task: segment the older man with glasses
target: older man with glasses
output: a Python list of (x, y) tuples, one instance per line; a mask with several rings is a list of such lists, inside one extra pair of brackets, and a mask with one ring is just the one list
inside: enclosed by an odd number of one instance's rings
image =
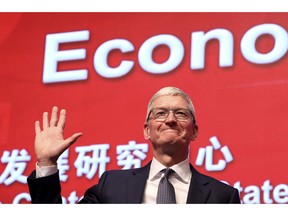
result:
[[(164, 87), (154, 94), (148, 105), (146, 120), (144, 124), (144, 137), (151, 142), (153, 149), (153, 158), (148, 164), (141, 168), (125, 170), (111, 170), (103, 173), (98, 183), (88, 189), (79, 203), (142, 203), (146, 204), (151, 203), (168, 204), (177, 203), (181, 204), (188, 203), (240, 203), (239, 193), (238, 190), (211, 177), (202, 174), (195, 169), (189, 161), (189, 147), (191, 142), (197, 138), (198, 130), (194, 106), (189, 96), (179, 88), (173, 87)], [(59, 120), (57, 116), (58, 108), (53, 107), (50, 122), (48, 120), (48, 113), (43, 113), (43, 129), (41, 129), (39, 121), (36, 122), (35, 127), (36, 134), (35, 143), (35, 151), (37, 158), (36, 170), (34, 170), (28, 178), (28, 182), (32, 203), (61, 203), (61, 187), (59, 179), (59, 172), (57, 169), (57, 160), (62, 153), (83, 134), (77, 133), (66, 139), (63, 138), (64, 127), (66, 120), (66, 110), (61, 110)]]

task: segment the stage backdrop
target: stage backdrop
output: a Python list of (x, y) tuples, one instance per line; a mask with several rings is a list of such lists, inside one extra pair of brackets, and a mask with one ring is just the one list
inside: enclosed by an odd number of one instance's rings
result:
[(67, 204), (78, 202), (87, 188), (97, 183), (104, 170), (133, 168), (143, 166), (152, 159), (152, 146), (143, 136), (143, 129), (148, 101), (155, 92), (165, 86), (178, 86), (191, 96), (196, 108), (196, 116), (199, 127), (199, 136), (191, 145), (190, 162), (200, 171), (239, 189), (241, 199), (243, 203), (288, 203), (287, 171), (288, 141), (288, 61), (286, 53), (288, 46), (288, 13), (0, 13), (0, 20), (0, 203), (31, 203), (26, 178), (34, 170), (36, 161), (34, 151), (34, 121), (41, 120), (43, 111), (51, 112), (53, 105), (67, 109), (67, 123), (65, 131), (65, 137), (81, 131), (84, 135), (67, 151), (59, 158), (59, 166), (63, 200)]

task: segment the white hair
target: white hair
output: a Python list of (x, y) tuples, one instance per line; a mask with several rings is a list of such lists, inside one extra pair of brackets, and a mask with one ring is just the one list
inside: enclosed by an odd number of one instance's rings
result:
[(191, 99), (190, 99), (189, 95), (182, 90), (176, 87), (170, 86), (162, 88), (153, 95), (148, 104), (147, 112), (146, 117), (146, 121), (148, 121), (149, 116), (152, 109), (153, 102), (158, 98), (162, 96), (170, 95), (175, 96), (180, 96), (184, 99), (185, 99), (188, 104), (188, 108), (189, 110), (193, 115), (194, 120), (196, 123), (196, 115), (194, 106)]

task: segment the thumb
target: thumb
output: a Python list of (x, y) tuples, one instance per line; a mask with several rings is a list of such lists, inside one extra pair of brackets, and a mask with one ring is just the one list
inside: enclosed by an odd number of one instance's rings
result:
[(82, 136), (82, 133), (76, 133), (74, 134), (70, 137), (68, 138), (64, 141), (67, 146), (68, 147), (75, 143), (80, 136)]

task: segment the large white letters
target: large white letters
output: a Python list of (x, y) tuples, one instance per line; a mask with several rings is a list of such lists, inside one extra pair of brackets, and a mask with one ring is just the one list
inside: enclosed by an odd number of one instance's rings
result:
[[(272, 63), (278, 60), (283, 57), (286, 53), (288, 48), (288, 35), (286, 30), (280, 26), (275, 24), (262, 24), (252, 28), (246, 32), (241, 41), (241, 51), (246, 60), (256, 64), (267, 64)], [(275, 42), (274, 47), (270, 52), (263, 54), (265, 53), (259, 53), (256, 49), (256, 40), (261, 36), (266, 34), (270, 34), (269, 35), (273, 36)]]
[(127, 40), (123, 39), (116, 39), (105, 42), (96, 50), (94, 57), (94, 67), (97, 73), (103, 77), (108, 78), (115, 78), (123, 76), (127, 74), (132, 68), (134, 64), (134, 62), (125, 60), (121, 62), (121, 63), (118, 67), (112, 68), (108, 65), (107, 60), (109, 52), (110, 52), (115, 49), (119, 49), (124, 53), (130, 52), (134, 50), (134, 47), (132, 43)]
[[(157, 74), (162, 73), (166, 73), (176, 68), (181, 62), (184, 56), (184, 47), (181, 41), (176, 37), (172, 35), (162, 34), (164, 35), (157, 35), (150, 38), (144, 42), (140, 48), (138, 55), (138, 59), (139, 63), (144, 70), (151, 73)], [(158, 63), (154, 62), (152, 57), (153, 51), (158, 45), (166, 45), (169, 47), (170, 51), (170, 55), (168, 60), (163, 63)]]
[(62, 61), (81, 60), (86, 58), (86, 49), (77, 49), (71, 50), (59, 51), (59, 44), (62, 43), (85, 41), (89, 39), (89, 31), (77, 31), (75, 32), (59, 33), (53, 34), (49, 34), (46, 36), (45, 53), (44, 59), (43, 78), (43, 83), (50, 83), (70, 81), (83, 80), (87, 79), (88, 75), (88, 71), (86, 69), (76, 70), (71, 70), (63, 72), (57, 72), (57, 62)]
[(233, 37), (232, 33), (227, 30), (223, 29), (217, 29), (209, 31), (205, 35), (204, 32), (196, 32), (192, 33), (191, 38), (191, 62), (190, 60), (191, 69), (203, 69), (205, 65), (204, 63), (205, 61), (205, 47), (207, 42), (212, 39), (218, 39), (219, 41), (219, 64), (221, 67), (225, 67), (232, 66), (233, 64)]
[[(86, 48), (67, 50), (59, 50), (59, 44), (73, 42), (88, 41), (90, 33), (87, 29), (82, 31), (50, 34), (46, 36), (43, 76), (43, 83), (50, 83), (85, 80), (89, 77), (87, 68), (75, 70), (57, 71), (57, 66), (58, 62), (65, 61), (82, 60), (86, 58)], [(288, 33), (284, 28), (276, 24), (271, 24), (267, 23), (252, 27), (244, 35), (240, 44), (242, 55), (246, 60), (255, 64), (270, 64), (277, 61), (286, 54), (288, 47)], [(177, 68), (184, 59), (185, 51), (183, 43), (178, 37), (170, 34), (159, 34), (151, 37), (144, 41), (140, 47), (138, 53), (138, 59), (140, 67), (146, 72), (154, 74), (161, 74), (170, 72)], [(219, 40), (219, 67), (231, 67), (234, 63), (234, 39), (233, 35), (228, 29), (217, 28), (206, 32), (199, 31), (191, 33), (190, 52), (190, 70), (200, 70), (205, 68), (205, 58), (208, 54), (205, 49), (207, 43), (211, 40)], [(109, 66), (108, 61), (109, 54), (114, 50), (119, 50), (123, 53), (128, 53), (136, 50), (134, 46), (128, 39), (113, 39), (105, 42), (95, 49), (93, 64), (96, 73), (107, 79), (123, 77), (130, 72), (135, 64), (133, 60), (122, 60), (118, 67), (114, 67)], [(273, 49), (267, 53), (261, 53), (257, 51), (256, 44), (257, 39), (266, 34), (271, 35), (275, 41)], [(167, 46), (170, 52), (169, 57), (165, 62), (159, 63), (155, 62), (153, 58), (153, 50), (162, 45)]]

